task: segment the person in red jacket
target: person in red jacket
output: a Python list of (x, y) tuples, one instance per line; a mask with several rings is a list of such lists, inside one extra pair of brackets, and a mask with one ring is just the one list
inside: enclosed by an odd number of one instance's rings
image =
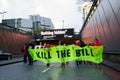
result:
[(27, 53), (28, 46), (29, 45), (25, 44), (22, 49), (23, 57), (23, 62), (26, 63), (27, 63), (27, 61), (28, 51)]
[[(80, 48), (80, 41), (78, 40), (75, 41), (75, 46), (79, 46)], [(76, 66), (77, 66), (83, 62), (81, 61), (76, 60)]]
[(98, 40), (99, 39), (95, 37), (94, 40), (94, 42), (90, 45), (93, 46), (101, 46), (103, 44)]
[[(94, 43), (91, 44), (91, 46), (102, 46), (102, 43), (98, 40), (99, 39), (95, 37), (94, 39)], [(95, 64), (97, 68), (100, 68), (100, 64)]]

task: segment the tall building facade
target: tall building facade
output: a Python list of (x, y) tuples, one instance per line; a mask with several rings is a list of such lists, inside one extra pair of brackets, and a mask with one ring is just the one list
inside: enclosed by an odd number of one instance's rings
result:
[(2, 20), (2, 24), (8, 25), (10, 27), (18, 29), (19, 31), (26, 32), (30, 32), (34, 34), (36, 30), (40, 29), (38, 28), (43, 29), (54, 29), (54, 26), (50, 18), (44, 17), (42, 17), (38, 15), (30, 15), (30, 18), (28, 19), (19, 18), (11, 19), (4, 19)]
[(50, 18), (44, 17), (39, 16), (41, 15), (30, 15), (29, 18), (30, 16), (30, 20), (32, 20), (34, 30), (37, 30), (38, 28), (45, 29), (54, 29), (54, 26)]
[(18, 18), (14, 19), (6, 19), (2, 20), (2, 24), (4, 24), (14, 28), (26, 31), (31, 32), (32, 32), (32, 20), (28, 19)]

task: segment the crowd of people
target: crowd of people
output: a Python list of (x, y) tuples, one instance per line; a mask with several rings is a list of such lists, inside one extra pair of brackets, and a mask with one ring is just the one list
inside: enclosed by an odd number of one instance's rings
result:
[[(41, 42), (40, 41), (38, 45), (34, 45), (31, 41), (29, 43), (24, 45), (22, 49), (23, 57), (23, 62), (26, 63), (28, 62), (29, 65), (33, 65), (33, 61), (34, 62), (31, 56), (28, 51), (28, 49), (34, 49), (47, 48), (53, 47), (53, 46), (46, 42), (44, 44)], [(86, 45), (82, 39), (78, 40), (76, 40), (75, 44), (73, 45), (83, 47), (88, 46), (88, 45), (87, 43)], [(89, 44), (91, 46), (100, 46), (103, 44), (95, 37), (93, 40), (93, 42)], [(75, 63), (76, 61), (76, 66), (78, 66), (82, 63), (86, 64), (85, 63), (87, 62), (83, 61), (76, 60)], [(61, 39), (58, 44), (60, 46), (61, 46), (65, 45), (63, 41)], [(63, 62), (62, 61), (61, 66), (65, 67), (68, 63), (69, 62)], [(50, 66), (50, 63), (45, 64), (48, 66)], [(98, 66), (98, 65), (97, 64), (97, 66)]]

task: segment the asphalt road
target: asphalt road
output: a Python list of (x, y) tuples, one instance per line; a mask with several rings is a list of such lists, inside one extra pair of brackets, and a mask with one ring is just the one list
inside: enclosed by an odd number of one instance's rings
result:
[[(33, 64), (35, 65), (30, 65), (22, 63), (22, 62), (14, 64), (2, 66), (0, 68), (0, 80), (115, 80), (119, 79), (119, 75), (117, 74), (118, 75), (116, 78), (115, 74), (116, 75), (115, 73), (114, 75), (113, 72), (108, 70), (108, 72), (107, 74), (107, 70), (105, 71), (104, 69), (106, 68), (102, 67), (100, 69), (95, 67), (95, 66), (88, 64), (82, 64), (77, 67), (75, 63), (76, 62), (71, 62), (65, 67), (61, 67), (60, 65), (62, 64), (58, 63), (54, 63), (49, 66), (51, 67), (48, 67), (43, 63), (39, 61), (38, 61)], [(108, 73), (112, 73), (113, 74), (110, 74)]]

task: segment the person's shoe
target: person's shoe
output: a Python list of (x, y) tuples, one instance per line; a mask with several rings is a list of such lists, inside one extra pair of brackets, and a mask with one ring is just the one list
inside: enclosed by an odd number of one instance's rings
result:
[(49, 67), (50, 65), (48, 62), (47, 66)]

